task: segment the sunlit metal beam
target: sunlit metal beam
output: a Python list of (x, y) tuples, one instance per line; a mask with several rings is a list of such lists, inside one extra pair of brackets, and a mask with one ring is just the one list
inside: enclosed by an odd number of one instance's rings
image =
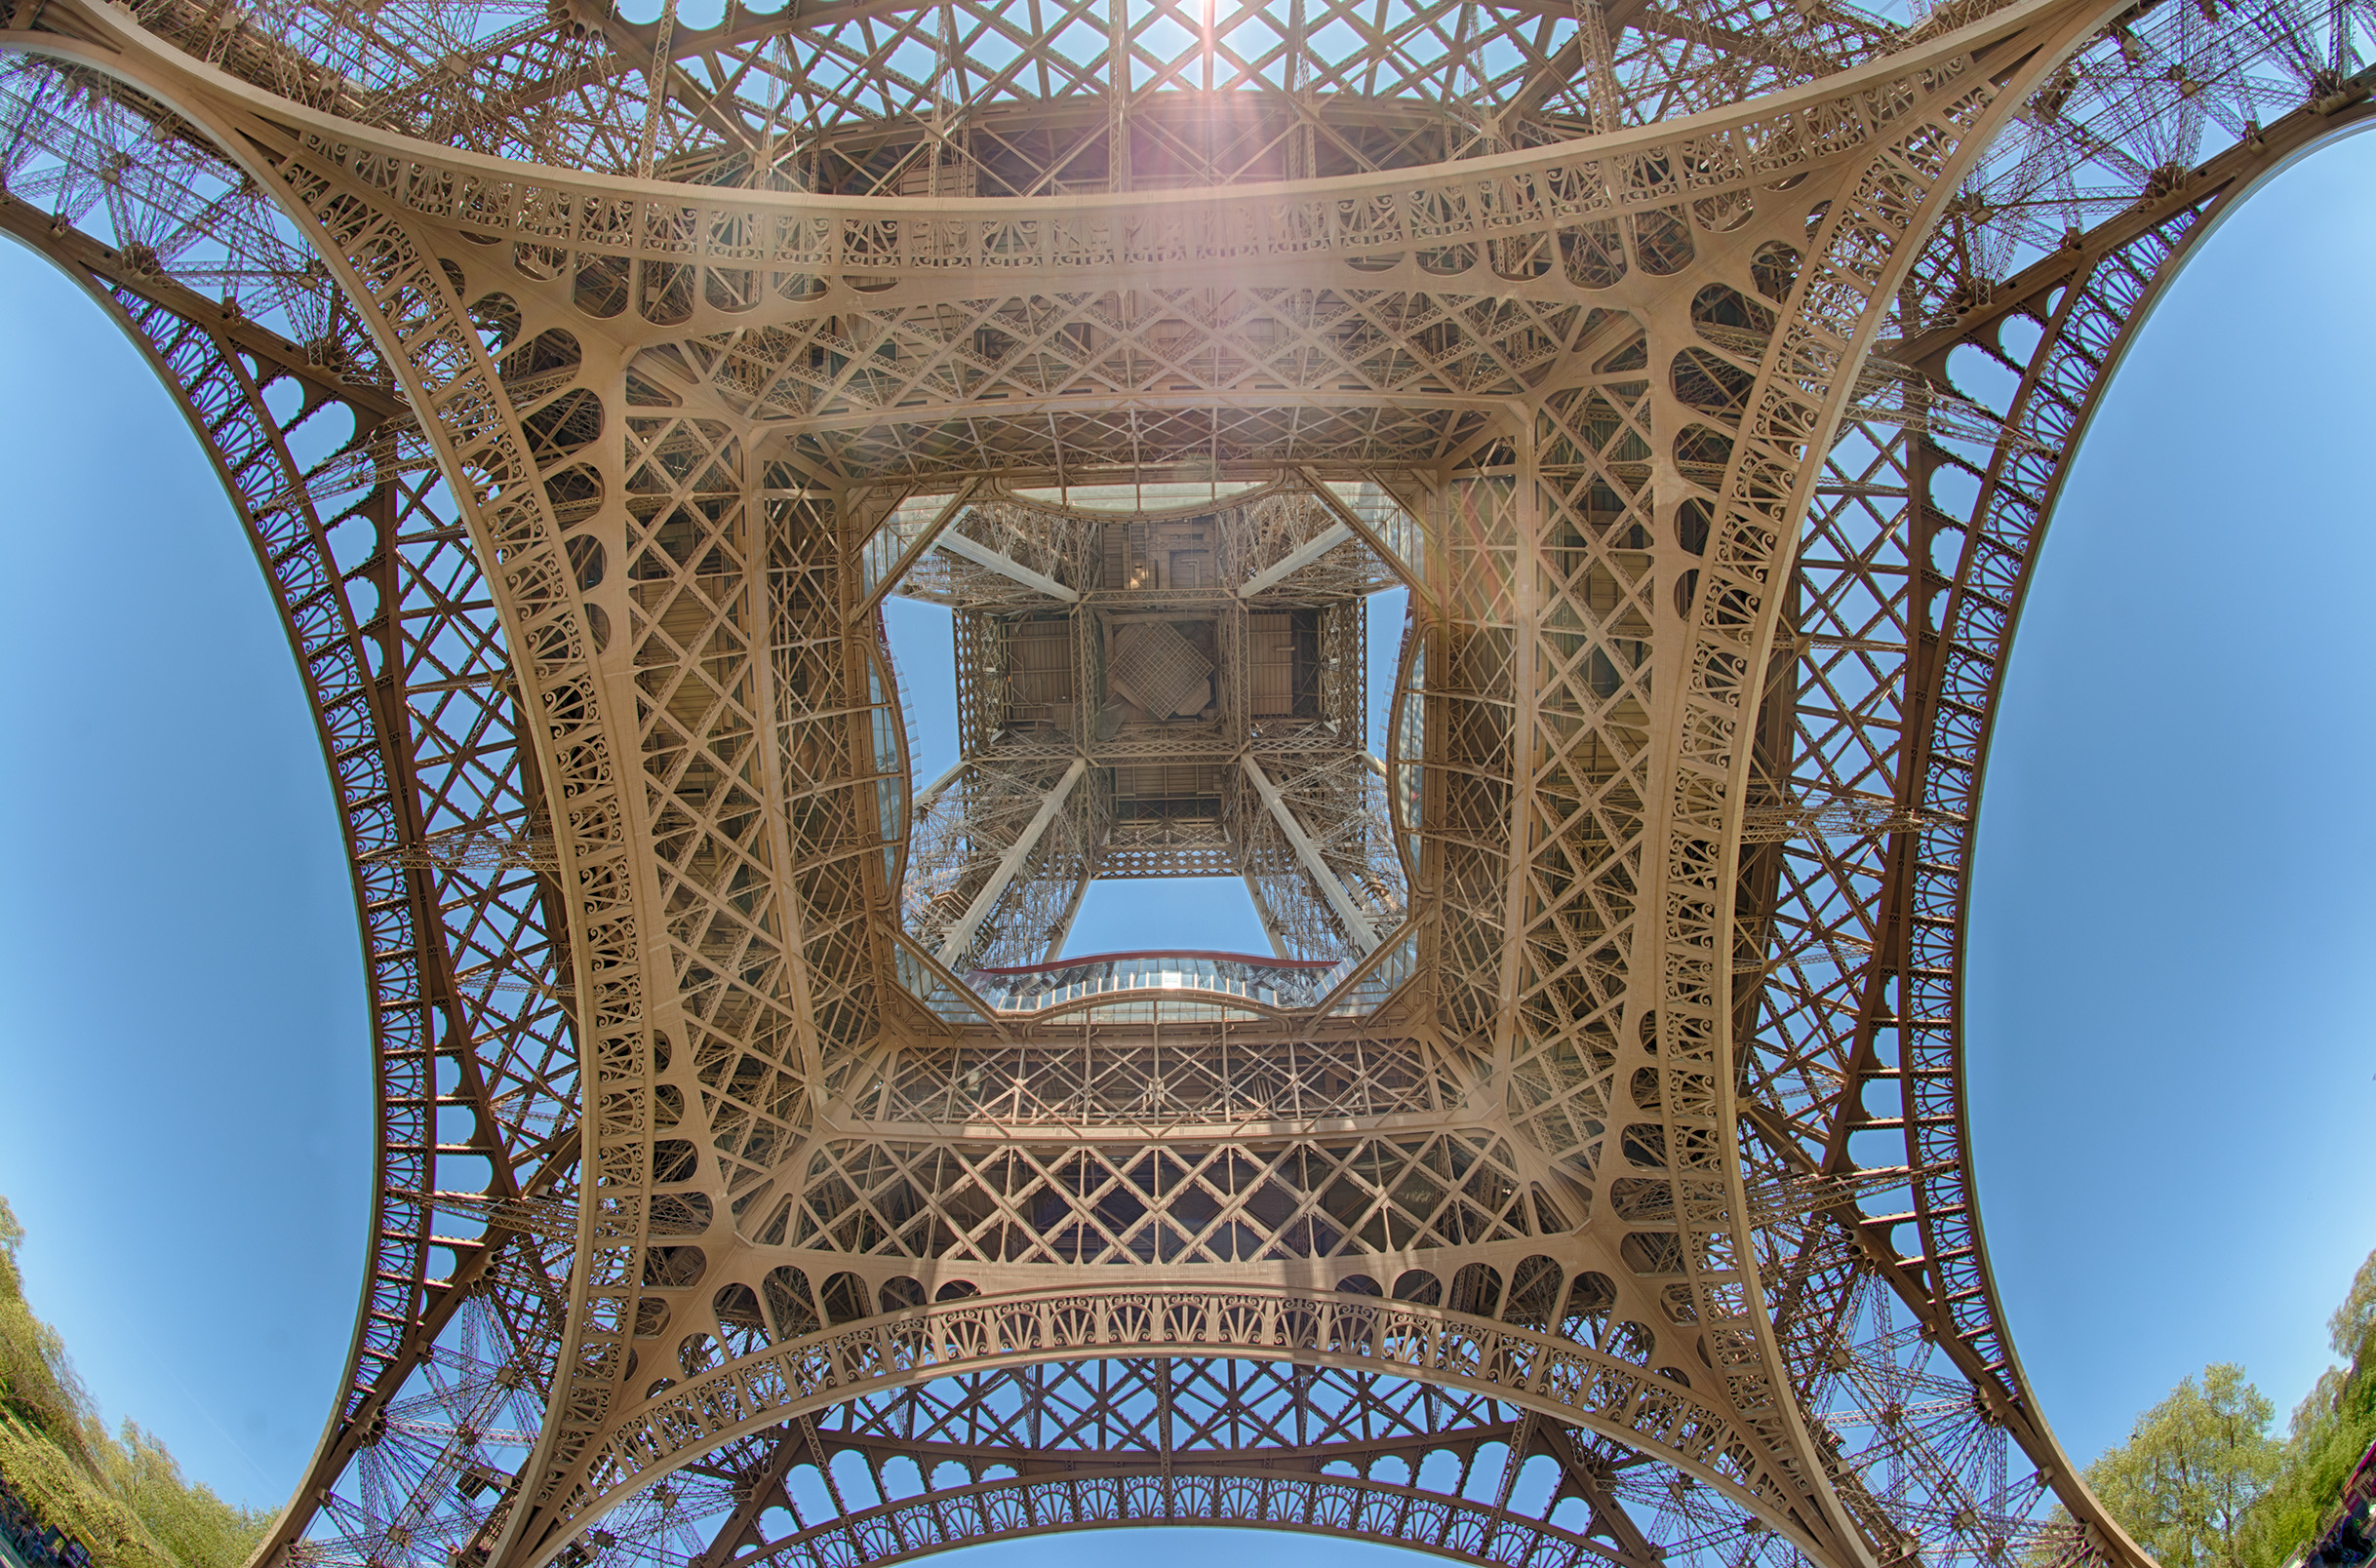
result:
[(935, 957), (942, 964), (954, 967), (970, 949), (979, 929), (1002, 899), (1008, 887), (1066, 804), (1088, 767), (1084, 760), (1074, 760), (1013, 843), (1010, 845), (988, 880), (957, 922), (948, 931)]
[(1326, 860), (1272, 780), (1250, 755), (1240, 756), (1243, 770), (1292, 847), (1300, 864), (1320, 890), (1352, 941), (1365, 954), (1376, 948), (1379, 939), (1367, 917)]

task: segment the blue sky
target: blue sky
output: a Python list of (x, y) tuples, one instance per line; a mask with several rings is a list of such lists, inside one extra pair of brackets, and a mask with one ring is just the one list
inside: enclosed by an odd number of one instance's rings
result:
[[(2357, 308), (2376, 236), (2376, 137), (2335, 147), (2286, 176), (2217, 235), (2159, 312), (2111, 398), (2058, 518), (2016, 654), (1982, 821), (1968, 1042), (1984, 1217), (2016, 1337), (2050, 1418), (2082, 1459), (2123, 1434), (2134, 1413), (2209, 1359), (2238, 1359), (2284, 1409), (2326, 1362), (2323, 1319), (2376, 1235), (2360, 1168), (2376, 1082), (2368, 1001), (2376, 841), (2363, 801), (2376, 765), (2369, 656), (2376, 533), (2365, 457), (2376, 419), (2376, 320)], [(144, 367), (89, 301), (35, 258), (0, 246), (0, 1185), (31, 1232), (23, 1259), (36, 1309), (59, 1326), (101, 1408), (157, 1430), (196, 1475), (245, 1502), (278, 1505), (315, 1441), (352, 1325), (368, 1171), (366, 1039), (353, 916), (318, 750), (257, 572), (193, 443)], [(1282, 1559), (1367, 1555), (1346, 1546), (1233, 1539), (1230, 1550)], [(1083, 926), (1123, 947), (1132, 912), (1099, 906)], [(1212, 1548), (1156, 1536), (1130, 1548), (1168, 1557)], [(1095, 1542), (994, 1550), (1110, 1552)]]

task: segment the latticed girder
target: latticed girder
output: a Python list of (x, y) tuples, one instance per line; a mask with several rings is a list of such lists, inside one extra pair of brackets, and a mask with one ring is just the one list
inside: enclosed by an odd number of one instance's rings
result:
[[(1800, 10), (1431, 11), (1331, 59), (1322, 31), (1222, 68), (1254, 12), (1168, 56), (1163, 8), (1093, 13), (1147, 92), (1095, 98), (1040, 39), (898, 102), (866, 98), (893, 59), (979, 57), (993, 19), (873, 7), (675, 31), (541, 14), (497, 39), (400, 6), (332, 42), (302, 8), (213, 20), (51, 3), (13, 14), (4, 225), (93, 281), (186, 401), (280, 595), (338, 781), (372, 949), (386, 1181), (353, 1375), (319, 1461), (266, 1551), (317, 1562), (819, 1559), (1195, 1510), (1482, 1556), (1867, 1560), (2132, 1555), (2054, 1451), (1999, 1322), (1967, 1184), (1956, 1031), (1963, 869), (1997, 672), (2067, 452), (2131, 325), (2213, 205), (2365, 110), (2353, 16), (2165, 7), (2116, 22), (2044, 4), (1897, 28)], [(908, 581), (997, 615), (1095, 612), (1076, 498), (1127, 484), (1148, 519), (1198, 504), (1269, 506), (1240, 566), (1189, 590), (1315, 610), (1396, 574), (1414, 589), (1382, 786), (1355, 748), (1277, 731), (1220, 755), (1280, 839), (1246, 865), (1282, 936), (1342, 951), (1352, 910), (1382, 936), (1321, 1017), (1147, 999), (995, 1018), (893, 912), (933, 854), (873, 614), (884, 512), (943, 495)], [(1017, 864), (1099, 831), (1071, 824), (1093, 747), (1037, 737), (982, 699), (980, 746), (1020, 780), (1083, 771)], [(1355, 1383), (1444, 1418), (1312, 1455), (1275, 1422)], [(998, 854), (942, 856), (965, 916), (1049, 800), (1018, 784)], [(889, 1475), (992, 1406), (1068, 1434), (1050, 1447), (979, 1429), (905, 1490)], [(578, 166), (503, 176), (372, 129), (397, 125)], [(1058, 931), (1082, 882), (1049, 875), (1044, 904), (993, 897), (980, 930)], [(1247, 111), (1228, 146), (1190, 130), (1208, 63)], [(833, 107), (752, 108), (858, 47)], [(798, 1492), (804, 1455), (830, 1500), (787, 1526), (752, 1500)], [(1198, 693), (1139, 647), (1136, 694), (1181, 709)], [(1963, 344), (2018, 373), (2013, 396), (1955, 384)], [(1709, 104), (1734, 121), (1684, 144), (1656, 122)], [(1562, 1466), (1551, 1513), (1513, 1501), (1546, 1455)], [(1456, 1479), (1379, 1469), (1422, 1449), (1458, 1459)], [(665, 198), (605, 177), (644, 162), (681, 183)], [(1328, 182), (1280, 193), (1224, 187), (1299, 169)], [(2057, 1538), (2039, 1515), (2052, 1495), (2087, 1524)], [(1216, 632), (1211, 702), (1236, 700)], [(390, 61), (447, 59), (426, 88)]]
[(1332, 483), (1291, 473), (1270, 484), (1127, 483), (1016, 491), (992, 485), (891, 494), (859, 553), (865, 602), (895, 591), (954, 608), (960, 763), (913, 800), (900, 893), (908, 934), (954, 974), (1049, 962), (1061, 953), (1089, 882), (1102, 878), (1241, 876), (1281, 955), (1316, 960), (1366, 956), (1406, 921), (1408, 884), (1366, 752), (1366, 596), (1407, 579), (1395, 542), (1416, 524), (1374, 481)]
[(1714, 1494), (1628, 1477), (1629, 1457), (1495, 1400), (1461, 1397), (1429, 1387), (1260, 1362), (1123, 1360), (1048, 1365), (985, 1378), (952, 1379), (841, 1412), (835, 1421), (776, 1428), (727, 1461), (742, 1505), (706, 1548), (705, 1560), (799, 1562), (914, 1554), (967, 1542), (1097, 1523), (1239, 1522), (1396, 1541), (1478, 1560), (1621, 1561), (1644, 1567), (1657, 1559), (1635, 1513), (1671, 1540), (1677, 1512), (1697, 1513), (1703, 1530), (1727, 1509)]
[(362, 23), (305, 3), (250, 14), (231, 25), (185, 0), (154, 0), (140, 18), (156, 33), (311, 103), (378, 128), (562, 166), (866, 194), (990, 195), (1166, 187), (1328, 175), (1461, 159), (1732, 102), (1868, 57), (1903, 39), (1903, 27), (1839, 7), (1813, 15), (1762, 3), (1650, 7), (1627, 0), (1585, 14), (1561, 5), (1427, 3), (1383, 16), (1335, 0), (1271, 16), (1253, 8), (1211, 16), (1164, 0), (1110, 8), (1075, 0), (1034, 8), (842, 4), (732, 14), (716, 26), (689, 25), (670, 5), (658, 24), (636, 25), (596, 8), (522, 13), (508, 24), (487, 11), (427, 2), (381, 10)]
[[(326, 1490), (342, 1472), (357, 1486), (423, 1395), (426, 1370), (457, 1343), (508, 1342), (476, 1421), (490, 1438), (533, 1436), (552, 1351), (535, 1330), (569, 1266), (561, 1241), (537, 1253), (481, 1223), (437, 1231), (434, 1176), (458, 1160), (487, 1186), (477, 1205), (512, 1210), (568, 1193), (575, 1181), (575, 1059), (567, 1016), (553, 993), (545, 883), (522, 857), (445, 853), (455, 842), (522, 842), (540, 804), (515, 738), (508, 658), (479, 573), (422, 441), (385, 391), (337, 373), (270, 325), (229, 312), (118, 248), (38, 221), (15, 201), (0, 209), (0, 223), (84, 283), (146, 352), (212, 455), (275, 591), (325, 739), (363, 914), (379, 1069), (378, 1170), (371, 1268), (350, 1366), (317, 1468), (316, 1504), (283, 1516), (275, 1542), (310, 1526), (374, 1540), (437, 1507), (403, 1473), (341, 1500)], [(342, 421), (343, 444), (308, 467), (291, 452)], [(475, 1112), (477, 1135), (455, 1140), (440, 1124), (446, 1106)]]

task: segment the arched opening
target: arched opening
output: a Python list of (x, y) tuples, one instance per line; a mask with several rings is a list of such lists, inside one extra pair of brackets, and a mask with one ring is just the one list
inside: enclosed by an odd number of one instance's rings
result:
[[(2192, 255), (2125, 357), (2076, 462), (2029, 593), (1994, 741), (1975, 874), (1966, 1035), (1981, 1197), (1997, 1277), (2036, 1387), (2075, 1460), (2126, 1437), (2131, 1416), (2209, 1361), (2242, 1359), (2283, 1412), (2325, 1364), (2323, 1316), (2375, 1238), (2351, 1161), (2375, 1098), (2358, 993), (2371, 918), (2357, 888), (2376, 860), (2376, 838), (2356, 803), (2371, 761), (2367, 581), (2376, 547), (2360, 456), (2375, 409), (2362, 369), (2376, 340), (2352, 301), (2365, 288), (2376, 140), (2356, 136), (2318, 151), (2247, 199)], [(2180, 1254), (2203, 1289), (2131, 1289)], [(2078, 1260), (2104, 1290), (2071, 1290)], [(2097, 1308), (2118, 1296), (2118, 1326)]]
[(870, 1561), (895, 1560), (1017, 1538), (1175, 1523), (1245, 1525), (1490, 1562), (1601, 1560), (1647, 1565), (1660, 1559), (1646, 1542), (1688, 1538), (1694, 1530), (1747, 1531), (1749, 1561), (1787, 1563), (1793, 1548), (1752, 1521), (1731, 1490), (1647, 1458), (1608, 1434), (1547, 1426), (1494, 1392), (1383, 1375), (1374, 1370), (1241, 1357), (1123, 1357), (1036, 1360), (891, 1387), (776, 1427), (746, 1423), (693, 1465), (655, 1464), (632, 1489), (609, 1494), (580, 1539), (643, 1551), (708, 1550), (735, 1563), (795, 1562), (856, 1541)]
[(30, 1233), (22, 1256), (33, 1310), (59, 1326), (107, 1421), (131, 1418), (162, 1438), (191, 1477), (251, 1508), (278, 1509), (309, 1456), (347, 1354), (372, 1172), (371, 1050), (351, 886), (317, 733), (268, 592), (207, 457), (150, 366), (92, 298), (29, 249), (0, 239), (0, 343), (6, 343), (0, 465), (10, 477), (0, 524), (10, 562), (0, 635), (0, 714), (5, 714), (0, 897), (0, 1101), (10, 1106), (0, 1186)]
[[(2260, 627), (2272, 627), (2272, 625), (2294, 625), (2281, 615), (2271, 614), (2256, 620), (2238, 620), (2238, 625), (2228, 628), (2250, 643), (2250, 639), (2243, 637), (2243, 631), (2247, 625), (2260, 625)], [(2075, 501), (2068, 501), (2065, 505), (2065, 513), (2062, 513), (2062, 537), (2068, 537), (2075, 531), (2071, 526), (2080, 516), (2075, 509)], [(2328, 610), (2322, 610), (2318, 615), (2302, 615), (2299, 622), (2310, 622), (2310, 625), (2333, 625), (2333, 620), (2328, 620)], [(2283, 736), (2279, 736), (2277, 740), (2261, 749), (2271, 756), (2281, 756), (2281, 748), (2283, 748)], [(2348, 581), (2348, 572), (2331, 572), (2331, 577), (2325, 580), (2330, 584), (2336, 584), (2336, 592), (2340, 592), (2340, 584)], [(2205, 606), (2205, 611), (2200, 618), (2202, 625), (2222, 625), (2212, 611), (2209, 606)], [(2252, 221), (2252, 215), (2249, 208), (2238, 220), (2238, 233), (2243, 233), (2243, 226)], [(2343, 156), (2340, 152), (2332, 152), (2321, 159), (2321, 164), (2317, 164), (2311, 169), (2317, 169)], [(2316, 508), (2305, 501), (2305, 506), (2310, 506), (2310, 511), (2298, 511), (2294, 516), (2319, 516)], [(2231, 664), (2249, 675), (2251, 670), (2242, 670), (2251, 660), (2231, 660)], [(2320, 662), (2316, 658), (2308, 658), (2294, 668), (2311, 668)], [(2139, 919), (2138, 921), (2129, 921), (2129, 929), (2146, 929), (2146, 922)], [(2136, 367), (2142, 361), (2131, 361), (2131, 383), (2138, 377), (2138, 371)], [(181, 435), (178, 425), (169, 424), (169, 432), (176, 437)], [(2081, 943), (2071, 950), (2077, 953), (2086, 953), (2086, 943)], [(2306, 851), (2298, 856), (2298, 860), (2309, 860), (2313, 857)], [(2222, 534), (2222, 539), (2234, 539), (2234, 529), (2229, 529), (2229, 534)], [(2259, 198), (2264, 202), (2272, 202), (2274, 198), (2274, 191), (2271, 195)], [(2003, 766), (1999, 771), (1999, 782), (2003, 785)], [(2348, 727), (2344, 727), (2337, 734), (2348, 734)], [(2320, 549), (2331, 549), (2331, 544), (2323, 544)], [(2255, 774), (2255, 777), (2265, 778), (2268, 774)], [(2328, 655), (2328, 663), (2333, 663), (2333, 655)], [(2049, 582), (2053, 577), (2047, 576), (2044, 582)], [(2002, 758), (2006, 755), (2001, 751), (1998, 754)], [(2295, 544), (2295, 549), (2303, 549), (2299, 544)], [(334, 931), (338, 927), (334, 925), (330, 927)], [(306, 763), (311, 763), (311, 758), (306, 758)], [(2000, 794), (1995, 799), (2004, 799)], [(2310, 554), (2317, 554), (2317, 551), (2310, 551)], [(2176, 507), (2171, 509), (2176, 512)], [(2344, 769), (2349, 769), (2347, 764)], [(2356, 146), (2354, 152), (2357, 152)], [(2294, 178), (2300, 178), (2299, 175)], [(2197, 266), (2200, 266), (2199, 260)], [(2163, 516), (2169, 516), (2168, 512)], [(2299, 626), (2294, 630), (2300, 630)], [(2267, 658), (2266, 654), (2261, 658)], [(2259, 676), (2254, 680), (2260, 680)], [(2277, 685), (2283, 685), (2282, 681)], [(2266, 686), (2261, 689), (2267, 689)], [(2228, 761), (2234, 761), (2233, 757)], [(2233, 778), (2230, 784), (2234, 784)], [(2114, 924), (2119, 924), (2119, 921)]]

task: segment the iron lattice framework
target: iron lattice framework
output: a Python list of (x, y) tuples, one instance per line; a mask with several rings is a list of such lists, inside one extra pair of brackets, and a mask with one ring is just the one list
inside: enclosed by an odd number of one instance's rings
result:
[[(1297, 477), (1216, 501), (1217, 485), (1059, 487), (1054, 504), (971, 490), (907, 496), (874, 536), (885, 565), (869, 592), (901, 591), (954, 606), (962, 761), (916, 801), (901, 889), (910, 937), (975, 984), (1057, 959), (1092, 880), (1214, 875), (1243, 877), (1277, 956), (1315, 964), (1366, 958), (1403, 925), (1410, 901), (1384, 800), (1384, 764), (1366, 752), (1365, 597), (1403, 580), (1364, 540), (1363, 514), (1402, 509), (1376, 485), (1333, 485)], [(1066, 502), (1127, 504), (1129, 514), (1105, 518)], [(1186, 490), (1200, 498), (1149, 514)]]
[[(354, 1356), (313, 1463), (258, 1565), (846, 1565), (1066, 1527), (1220, 1519), (1401, 1544), (1486, 1563), (2145, 1564), (2069, 1470), (2004, 1336), (1971, 1196), (1959, 1017), (1971, 825), (2007, 641), (2070, 455), (2134, 325), (2212, 217), (2285, 161), (2369, 113), (2360, 0), (1961, 0), (1889, 17), (1828, 0), (803, 0), (636, 22), (593, 0), (14, 0), (0, 73), (0, 224), (78, 279), (149, 355), (218, 466), (284, 613), (340, 799), (366, 945), (378, 1075), (378, 1192)], [(1243, 874), (1279, 956), (1049, 966), (1090, 875)], [(918, 790), (878, 608), (895, 591), (958, 607), (965, 763)], [(1383, 756), (1363, 750), (1362, 600), (1395, 582), (1411, 602)]]

